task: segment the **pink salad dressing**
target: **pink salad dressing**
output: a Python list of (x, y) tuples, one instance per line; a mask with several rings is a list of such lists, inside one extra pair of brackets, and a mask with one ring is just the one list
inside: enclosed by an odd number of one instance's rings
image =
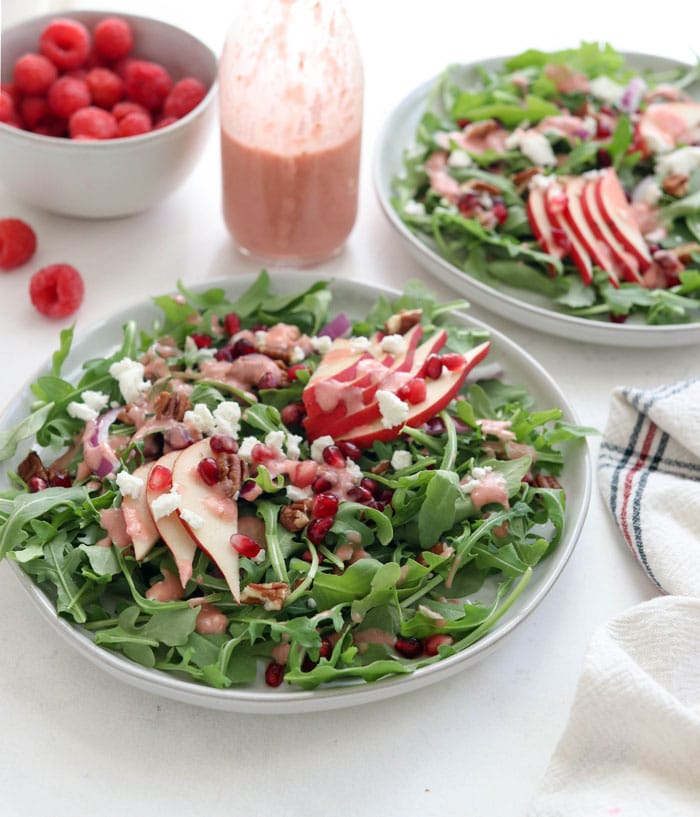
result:
[(155, 583), (146, 591), (145, 596), (149, 599), (163, 602), (170, 601), (177, 601), (183, 598), (184, 591), (177, 575), (167, 570), (167, 568), (162, 568), (163, 579)]

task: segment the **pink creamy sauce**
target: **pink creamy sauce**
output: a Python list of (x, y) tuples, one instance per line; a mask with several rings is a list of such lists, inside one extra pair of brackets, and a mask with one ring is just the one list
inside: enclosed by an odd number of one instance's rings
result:
[(164, 578), (155, 583), (146, 591), (145, 596), (149, 599), (163, 602), (172, 601), (177, 601), (183, 598), (184, 592), (178, 576), (165, 568), (160, 568)]
[(132, 541), (127, 529), (125, 519), (120, 507), (100, 510), (100, 523), (106, 532), (106, 537), (99, 541), (98, 544), (108, 547), (113, 544), (121, 548), (127, 547)]
[(195, 626), (196, 632), (203, 635), (212, 634), (221, 634), (226, 633), (228, 626), (228, 620), (226, 616), (220, 609), (213, 605), (208, 603), (201, 603)]
[(200, 371), (204, 379), (209, 379), (228, 384), (242, 391), (247, 391), (259, 381), (264, 374), (269, 373), (278, 374), (280, 370), (275, 361), (266, 355), (257, 353), (252, 353), (240, 357), (231, 362), (212, 360), (203, 360), (200, 364)]
[(477, 510), (488, 504), (500, 504), (505, 508), (509, 508), (509, 499), (505, 477), (499, 471), (487, 471), (474, 485), (470, 493), (471, 500)]
[(222, 129), (221, 138), (224, 217), (230, 232), (241, 249), (253, 255), (271, 260), (293, 262), (300, 259), (307, 263), (323, 260), (335, 252), (343, 243), (353, 227), (357, 212), (358, 180), (361, 134), (360, 130), (335, 146), (293, 154), (278, 153), (242, 143)]

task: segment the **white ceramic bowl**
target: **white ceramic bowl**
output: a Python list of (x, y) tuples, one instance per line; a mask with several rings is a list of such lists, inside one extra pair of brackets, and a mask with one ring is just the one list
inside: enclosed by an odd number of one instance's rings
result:
[(75, 18), (91, 29), (98, 20), (115, 14), (130, 22), (134, 33), (133, 55), (162, 63), (176, 80), (189, 75), (199, 79), (208, 89), (205, 99), (193, 110), (170, 126), (139, 136), (98, 141), (80, 141), (36, 134), (0, 123), (0, 181), (16, 198), (34, 206), (64, 215), (88, 218), (121, 217), (146, 210), (176, 190), (193, 170), (201, 154), (211, 127), (214, 110), (217, 58), (209, 47), (185, 31), (161, 21), (133, 15), (110, 12), (78, 11), (32, 18), (2, 31), (1, 81), (10, 81), (14, 63), (24, 52), (37, 51), (40, 33), (49, 21), (58, 16)]

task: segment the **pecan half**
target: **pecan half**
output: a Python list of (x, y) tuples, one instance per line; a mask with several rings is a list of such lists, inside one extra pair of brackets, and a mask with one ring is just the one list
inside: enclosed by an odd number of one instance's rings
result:
[(700, 244), (696, 242), (690, 242), (674, 247), (669, 250), (682, 264), (687, 266), (689, 264), (693, 261), (692, 256), (694, 254), (700, 253)]
[(672, 173), (665, 177), (662, 183), (663, 190), (672, 196), (680, 198), (688, 194), (688, 190), (689, 178), (688, 174), (682, 173)]
[(248, 470), (246, 462), (235, 453), (221, 452), (215, 456), (219, 473), (219, 483), (223, 492), (227, 497), (232, 498), (237, 496), (241, 486), (248, 476)]
[(262, 604), (267, 611), (277, 611), (282, 609), (285, 600), (290, 593), (290, 589), (289, 585), (283, 582), (269, 582), (267, 583), (249, 583), (241, 592), (240, 601), (244, 604)]
[(17, 473), (25, 483), (29, 483), (29, 480), (34, 477), (38, 477), (48, 482), (48, 473), (39, 456), (35, 451), (30, 451), (21, 463), (17, 466)]
[(518, 194), (522, 194), (527, 187), (530, 181), (536, 176), (542, 173), (542, 168), (536, 166), (527, 168), (514, 174), (510, 179), (516, 188)]
[(293, 532), (301, 530), (311, 521), (311, 499), (306, 500), (296, 501), (281, 508), (279, 516), (280, 524), (286, 529)]
[(386, 334), (404, 334), (415, 325), (419, 323), (422, 315), (422, 310), (418, 309), (407, 310), (402, 309), (397, 313), (393, 314), (385, 323), (383, 328)]
[(534, 482), (537, 487), (552, 489), (561, 489), (562, 486), (554, 476), (542, 474), (538, 474), (534, 479)]
[(171, 418), (179, 422), (183, 419), (185, 412), (191, 409), (192, 405), (187, 395), (181, 392), (176, 392), (172, 393), (165, 391), (161, 391), (156, 398), (154, 406), (155, 415), (159, 419)]

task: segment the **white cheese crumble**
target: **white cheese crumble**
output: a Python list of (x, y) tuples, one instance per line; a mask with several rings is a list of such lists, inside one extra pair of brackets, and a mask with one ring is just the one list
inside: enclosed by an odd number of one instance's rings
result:
[(621, 102), (625, 93), (625, 87), (606, 76), (599, 76), (592, 79), (589, 86), (591, 94), (601, 102), (613, 105), (619, 105)]
[(528, 131), (518, 128), (505, 139), (505, 147), (509, 149), (519, 149), (534, 165), (548, 166), (552, 166), (556, 164), (556, 157), (549, 141), (544, 134), (532, 130)]
[(301, 455), (300, 445), (303, 440), (302, 436), (289, 433), (287, 433), (286, 440), (286, 450), (288, 459), (298, 460)]
[(265, 438), (265, 444), (274, 450), (281, 456), (283, 453), (283, 446), (286, 438), (285, 432), (281, 430), (272, 431), (267, 434)]
[(180, 509), (179, 516), (192, 530), (200, 529), (204, 523), (204, 518), (189, 509)]
[(383, 336), (380, 346), (381, 350), (389, 354), (396, 355), (404, 353), (406, 349), (406, 341), (404, 336), (399, 334), (392, 334)]
[(646, 204), (653, 207), (657, 205), (663, 194), (662, 189), (653, 177), (647, 176), (636, 186), (632, 192), (632, 202)]
[(346, 472), (350, 475), (353, 480), (358, 483), (361, 481), (364, 476), (361, 468), (352, 460), (348, 459), (346, 462), (345, 468)]
[(336, 443), (330, 435), (326, 435), (318, 438), (312, 442), (310, 452), (311, 458), (317, 462), (323, 462), (323, 450), (327, 447)]
[(209, 435), (213, 433), (215, 424), (213, 415), (207, 406), (202, 403), (197, 403), (192, 409), (185, 412), (183, 416), (183, 421), (192, 425), (204, 435)]
[(351, 348), (353, 352), (362, 352), (367, 351), (370, 345), (370, 341), (368, 337), (362, 336), (352, 337), (350, 340)]
[(286, 487), (286, 496), (292, 501), (301, 501), (311, 497), (313, 493), (310, 487), (300, 488), (291, 484)]
[(397, 450), (393, 452), (391, 460), (391, 465), (394, 470), (401, 470), (410, 467), (413, 463), (413, 459), (411, 454), (409, 451), (401, 450)]
[(240, 429), (241, 410), (239, 404), (233, 401), (224, 401), (217, 405), (213, 412), (214, 423), (216, 432), (223, 435), (228, 435), (237, 439)]
[(686, 146), (659, 157), (657, 160), (655, 169), (656, 173), (664, 177), (673, 173), (689, 175), (695, 169), (700, 167), (700, 146)]
[(122, 495), (137, 499), (140, 497), (144, 487), (144, 480), (122, 469), (117, 475), (115, 480)]
[(424, 203), (415, 201), (416, 200), (410, 199), (404, 206), (404, 214), (411, 216), (424, 216), (426, 213), (426, 211)]
[(98, 415), (97, 411), (84, 403), (73, 401), (71, 401), (66, 408), (67, 413), (72, 417), (87, 422), (96, 419)]
[(383, 428), (391, 428), (403, 424), (408, 417), (409, 409), (409, 404), (401, 400), (392, 392), (380, 389), (376, 392), (376, 396), (379, 406)]
[(121, 392), (124, 399), (127, 403), (137, 403), (144, 393), (150, 388), (151, 384), (147, 381), (143, 379), (144, 371), (144, 365), (127, 357), (110, 365), (109, 373), (118, 383)]
[(265, 346), (267, 339), (267, 331), (263, 330), (256, 330), (254, 336), (254, 342), (257, 347), (261, 347)]
[(322, 355), (326, 354), (329, 351), (333, 344), (333, 340), (327, 335), (323, 335), (319, 336), (314, 336), (310, 338), (313, 350)]
[(480, 467), (478, 466), (472, 469), (471, 474), (467, 475), (461, 480), (460, 485), (462, 491), (465, 495), (469, 495), (485, 476), (493, 470), (491, 466)]
[(155, 521), (172, 513), (180, 507), (181, 497), (177, 490), (176, 486), (173, 486), (170, 491), (159, 496), (150, 503), (150, 508)]
[(292, 350), (290, 361), (292, 364), (296, 364), (301, 363), (305, 359), (306, 355), (304, 351), (301, 346), (295, 345)]
[(250, 459), (253, 449), (259, 442), (257, 438), (252, 436), (247, 436), (241, 442), (238, 451), (238, 456), (244, 459)]
[(81, 398), (84, 404), (98, 413), (103, 409), (107, 407), (109, 401), (109, 397), (108, 395), (98, 391), (86, 390), (81, 393)]
[(451, 151), (446, 162), (450, 167), (459, 168), (468, 167), (474, 163), (468, 152), (461, 149), (456, 149)]

